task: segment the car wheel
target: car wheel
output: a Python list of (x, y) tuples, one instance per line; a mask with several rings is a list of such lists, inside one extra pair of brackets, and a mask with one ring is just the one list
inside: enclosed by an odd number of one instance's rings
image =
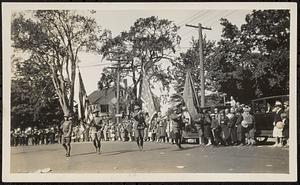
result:
[(266, 143), (266, 142), (268, 138), (267, 136), (258, 136), (254, 138), (256, 139), (255, 140), (257, 144), (262, 144)]

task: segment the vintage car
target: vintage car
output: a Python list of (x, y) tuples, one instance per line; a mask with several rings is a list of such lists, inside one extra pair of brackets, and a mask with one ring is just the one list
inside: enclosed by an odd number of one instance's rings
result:
[[(199, 135), (197, 131), (196, 126), (192, 123), (190, 124), (186, 124), (182, 133), (182, 143), (199, 143)], [(230, 108), (230, 105), (215, 105), (213, 106), (207, 106), (200, 109), (205, 110), (210, 110), (212, 113), (214, 109), (217, 108), (220, 110), (228, 108)]]
[(274, 113), (272, 110), (276, 101), (280, 101), (284, 106), (284, 103), (288, 103), (289, 101), (289, 96), (287, 95), (281, 95), (279, 96), (275, 96), (260, 98), (252, 100), (252, 111), (255, 119), (256, 129), (256, 134), (255, 141), (261, 144), (265, 142), (266, 142), (269, 137), (272, 137), (273, 129), (273, 123)]

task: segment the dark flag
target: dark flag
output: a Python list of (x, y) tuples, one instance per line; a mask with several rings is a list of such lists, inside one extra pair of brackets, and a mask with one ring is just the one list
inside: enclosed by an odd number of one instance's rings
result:
[(85, 88), (83, 82), (80, 71), (78, 69), (79, 86), (79, 95), (78, 112), (78, 119), (80, 119), (84, 121), (84, 122), (89, 124), (91, 120), (91, 112), (89, 107), (89, 103)]
[(195, 90), (193, 80), (190, 71), (187, 71), (186, 76), (184, 88), (183, 94), (183, 98), (187, 109), (190, 115), (192, 120), (194, 120), (194, 119), (197, 114), (197, 107), (201, 107), (199, 105), (198, 97)]

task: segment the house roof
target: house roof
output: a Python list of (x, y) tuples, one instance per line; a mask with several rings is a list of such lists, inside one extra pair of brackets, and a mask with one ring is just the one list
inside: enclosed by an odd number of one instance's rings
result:
[(98, 103), (105, 104), (109, 104), (109, 102), (115, 95), (115, 87), (111, 87), (106, 89), (101, 90), (97, 90), (93, 91), (89, 96), (88, 94), (88, 97), (90, 104), (94, 104)]

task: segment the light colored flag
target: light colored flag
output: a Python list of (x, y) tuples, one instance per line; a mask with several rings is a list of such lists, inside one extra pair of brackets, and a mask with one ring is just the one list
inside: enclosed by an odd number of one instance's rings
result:
[(190, 71), (188, 70), (186, 74), (185, 85), (184, 84), (183, 98), (187, 109), (190, 115), (192, 120), (194, 120), (197, 114), (197, 107), (201, 107), (199, 105), (198, 97), (195, 90), (193, 80)]
[(156, 108), (154, 102), (153, 95), (151, 91), (148, 78), (146, 74), (144, 74), (142, 82), (141, 101), (142, 99), (143, 103), (142, 109), (147, 112), (148, 112), (149, 116), (151, 121), (156, 112)]

